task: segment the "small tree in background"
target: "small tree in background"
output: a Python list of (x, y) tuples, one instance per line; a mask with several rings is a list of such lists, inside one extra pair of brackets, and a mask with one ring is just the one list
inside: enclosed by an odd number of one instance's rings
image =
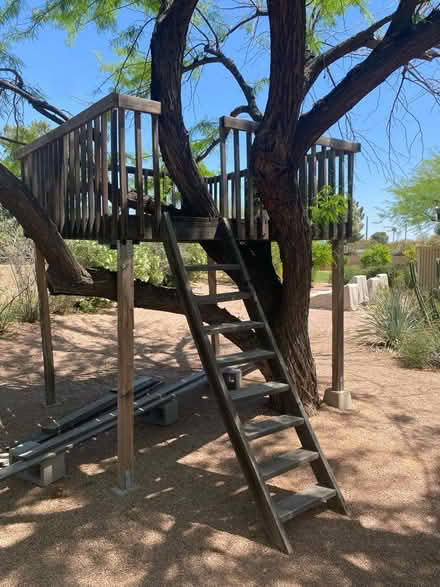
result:
[(371, 236), (371, 240), (381, 244), (387, 244), (389, 239), (389, 238), (386, 232), (376, 232)]
[(363, 267), (370, 267), (383, 265), (387, 265), (392, 263), (392, 257), (391, 253), (389, 249), (385, 244), (377, 243), (366, 250), (362, 255), (360, 260)]

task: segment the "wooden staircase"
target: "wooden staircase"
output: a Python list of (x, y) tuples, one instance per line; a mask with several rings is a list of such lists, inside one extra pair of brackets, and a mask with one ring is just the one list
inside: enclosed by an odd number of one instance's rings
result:
[[(168, 214), (164, 214), (162, 222), (162, 236), (171, 269), (174, 274), (178, 291), (183, 303), (187, 319), (203, 365), (216, 398), (230, 439), (248, 483), (254, 495), (268, 534), (273, 543), (281, 550), (289, 554), (293, 551), (283, 523), (317, 505), (327, 503), (330, 508), (343, 514), (347, 513), (345, 503), (333, 473), (320, 447), (273, 336), (227, 220), (222, 219), (226, 243), (230, 246), (236, 260), (236, 264), (220, 265), (195, 265), (185, 266), (179, 250), (172, 222)], [(223, 270), (241, 272), (242, 291), (211, 296), (200, 296), (193, 294), (187, 272), (194, 271)], [(198, 305), (242, 299), (253, 303), (258, 320), (207, 326), (203, 324)], [(228, 390), (222, 374), (222, 369), (228, 366), (263, 360), (270, 360), (273, 371), (277, 373), (277, 381), (252, 384), (237, 390)], [(284, 393), (290, 413), (247, 424), (242, 423), (236, 407), (243, 401), (275, 393)], [(307, 490), (292, 494), (278, 501), (272, 499), (265, 481), (299, 467), (310, 464), (317, 481), (316, 485)], [(210, 342), (210, 335), (245, 330), (258, 330), (265, 347), (250, 351), (216, 357)], [(258, 463), (251, 445), (252, 441), (294, 427), (302, 447)]]

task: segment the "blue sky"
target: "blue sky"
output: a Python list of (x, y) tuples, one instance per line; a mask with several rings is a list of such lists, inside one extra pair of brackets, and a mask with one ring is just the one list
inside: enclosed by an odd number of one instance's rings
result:
[[(97, 54), (101, 55), (104, 62), (114, 61), (114, 56), (109, 45), (112, 33), (97, 33), (94, 25), (90, 25), (77, 36), (72, 46), (68, 44), (66, 34), (52, 26), (46, 26), (36, 40), (23, 42), (16, 46), (15, 51), (25, 64), (24, 74), (27, 82), (41, 88), (50, 102), (75, 114), (107, 92), (110, 87), (105, 81), (108, 74), (101, 71)], [(359, 133), (364, 153), (357, 158), (356, 171), (355, 197), (364, 207), (369, 219), (369, 233), (386, 229), (391, 235), (391, 226), (381, 223), (377, 215), (377, 208), (390, 198), (387, 188), (390, 184), (390, 175), (387, 121), (399, 79), (393, 77), (362, 101), (351, 113), (354, 127)], [(438, 111), (434, 108), (432, 100), (415, 87), (409, 87), (407, 94), (408, 107), (417, 118), (418, 122), (400, 108), (398, 120), (392, 127), (393, 146), (395, 150), (391, 156), (393, 161), (392, 172), (398, 177), (414, 168), (423, 157), (428, 157), (439, 150)], [(226, 71), (220, 66), (214, 65), (205, 68), (203, 76), (196, 89), (188, 87), (183, 94), (187, 124), (191, 125), (199, 118), (217, 118), (243, 102), (240, 91)], [(247, 53), (243, 39), (239, 37), (228, 46), (229, 52), (251, 81), (255, 81), (266, 74), (266, 60), (261, 54), (257, 58)], [(361, 18), (358, 11), (352, 10), (337, 25), (336, 38), (346, 37), (346, 31), (357, 31), (361, 25)], [(395, 8), (397, 2), (388, 0), (380, 2), (375, 0), (369, 4), (375, 19), (387, 14)], [(327, 92), (328, 80), (321, 79), (317, 87), (317, 96)], [(122, 22), (129, 22), (133, 17), (133, 13), (127, 10), (122, 17)], [(334, 128), (325, 134), (340, 136), (339, 128)], [(27, 110), (26, 115), (28, 121), (39, 117)], [(210, 159), (210, 166), (219, 168), (215, 158)], [(265, 95), (263, 91), (258, 101), (264, 106)], [(344, 74), (343, 70), (335, 72), (336, 79)], [(96, 94), (97, 89), (104, 83), (101, 93)], [(419, 135), (419, 123), (423, 136), (423, 141)], [(424, 69), (434, 67), (424, 63)], [(407, 144), (413, 145), (408, 151)]]

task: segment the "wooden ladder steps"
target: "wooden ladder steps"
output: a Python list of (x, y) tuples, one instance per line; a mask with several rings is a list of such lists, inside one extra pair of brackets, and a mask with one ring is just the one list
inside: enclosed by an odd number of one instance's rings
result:
[(253, 349), (255, 350), (237, 353), (229, 355), (224, 355), (216, 358), (217, 365), (221, 368), (233, 365), (243, 364), (249, 362), (260, 360), (264, 360), (271, 359), (275, 357), (275, 353), (276, 352), (262, 349)]
[(284, 383), (275, 382), (271, 382), (251, 384), (237, 390), (230, 390), (230, 398), (235, 401), (246, 400), (276, 393), (286, 392), (289, 388), (289, 385)]
[(294, 494), (292, 494), (287, 497), (274, 502), (274, 506), (280, 520), (283, 523), (312, 508), (325, 503), (330, 499), (336, 496), (336, 491), (337, 490), (316, 485), (316, 486)]
[(186, 265), (185, 268), (187, 272), (194, 271), (240, 271), (241, 269), (240, 264), (195, 264), (191, 265)]
[(248, 423), (242, 427), (248, 441), (251, 441), (290, 428), (300, 426), (304, 424), (304, 419), (298, 417), (287, 415), (282, 415), (280, 416), (272, 417), (266, 419)]
[(305, 464), (307, 464), (319, 458), (319, 452), (311, 451), (300, 448), (295, 450), (276, 456), (260, 464), (260, 470), (262, 475), (265, 480), (272, 478)]
[(257, 329), (264, 328), (264, 323), (256, 321), (237, 321), (239, 322), (225, 323), (217, 324), (204, 327), (204, 330), (207, 335), (228, 333), (241, 331), (244, 330), (253, 330)]
[(206, 304), (215, 304), (225, 302), (242, 300), (251, 298), (250, 292), (238, 291), (230, 292), (213, 295), (193, 295), (194, 299), (199, 305)]

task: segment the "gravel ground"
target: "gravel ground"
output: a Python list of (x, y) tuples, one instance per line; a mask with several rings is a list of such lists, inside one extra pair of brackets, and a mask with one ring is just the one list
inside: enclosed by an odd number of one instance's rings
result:
[[(112, 585), (192, 586), (267, 585), (281, 586), (336, 585), (440, 585), (440, 412), (437, 406), (440, 386), (438, 373), (402, 370), (391, 356), (359, 347), (354, 339), (361, 320), (359, 313), (346, 313), (346, 388), (352, 390), (354, 409), (346, 414), (325, 406), (311, 421), (342, 487), (352, 514), (347, 518), (325, 510), (306, 513), (286, 526), (296, 552), (290, 558), (273, 549), (267, 540), (229, 444), (213, 398), (208, 389), (181, 400), (179, 422), (163, 429), (137, 420), (135, 431), (137, 489), (123, 498), (114, 495), (116, 435), (114, 431), (83, 444), (68, 455), (68, 477), (44, 490), (16, 479), (0, 485), (0, 586), (79, 586)], [(110, 311), (105, 314), (56, 317), (53, 324), (59, 405), (49, 410), (41, 404), (42, 380), (38, 325), (20, 325), (9, 338), (0, 339), (0, 450), (15, 440), (28, 438), (49, 415), (59, 416), (102, 395), (116, 380), (115, 313)], [(200, 366), (184, 317), (136, 309), (136, 372), (178, 380)], [(322, 394), (331, 380), (331, 312), (313, 309), (309, 322)], [(300, 470), (270, 481), (274, 493), (311, 484), (310, 473)], [(258, 441), (258, 455), (298, 445), (295, 432), (284, 431), (268, 442)], [(250, 418), (264, 413), (267, 408), (256, 403), (246, 411)]]

